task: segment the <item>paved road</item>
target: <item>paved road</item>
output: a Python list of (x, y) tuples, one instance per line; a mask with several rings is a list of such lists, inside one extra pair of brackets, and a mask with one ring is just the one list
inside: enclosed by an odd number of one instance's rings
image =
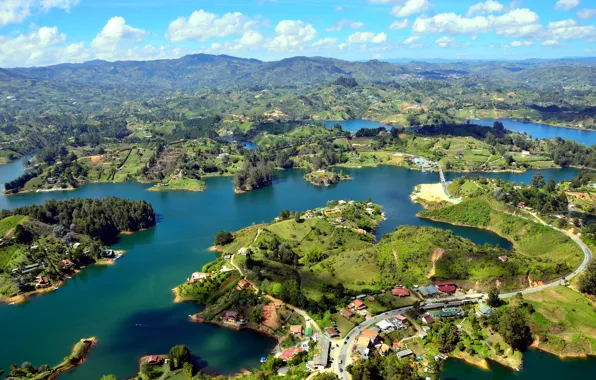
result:
[[(405, 312), (412, 307), (406, 307), (389, 311), (369, 319), (357, 326), (349, 332), (336, 350), (339, 350), (332, 365), (333, 371), (338, 374), (341, 380), (349, 380), (349, 375), (345, 370), (351, 359), (351, 350), (354, 344), (355, 338), (359, 335), (361, 331), (383, 320)], [(584, 271), (589, 263), (593, 258), (593, 254), (589, 247), (576, 236), (569, 233), (568, 232), (547, 224), (539, 218), (538, 219), (544, 224), (566, 235), (579, 246), (584, 254), (584, 259), (581, 265), (573, 272), (548, 284), (510, 293), (501, 294), (500, 298), (507, 298), (512, 297), (519, 293), (525, 294), (529, 294), (537, 292), (560, 285), (566, 281), (570, 280)], [(448, 306), (458, 306), (468, 302), (473, 302), (477, 301), (485, 295), (481, 293), (437, 299), (428, 299), (426, 305), (421, 307), (426, 310), (431, 309), (440, 308)]]

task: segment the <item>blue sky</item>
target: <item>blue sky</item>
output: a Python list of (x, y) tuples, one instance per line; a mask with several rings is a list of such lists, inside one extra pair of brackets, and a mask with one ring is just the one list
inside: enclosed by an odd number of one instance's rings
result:
[(98, 59), (114, 60), (175, 58), (192, 53), (228, 54), (236, 56), (272, 60), (299, 55), (336, 57), (351, 60), (404, 58), (495, 59), (551, 58), (575, 56), (596, 56), (596, 0), (522, 0), (514, 1), (486, 0), (155, 0), (0, 0), (0, 67), (33, 66)]

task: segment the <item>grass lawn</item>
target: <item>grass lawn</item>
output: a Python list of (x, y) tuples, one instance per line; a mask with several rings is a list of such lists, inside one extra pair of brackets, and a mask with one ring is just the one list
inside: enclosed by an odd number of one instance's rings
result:
[(205, 190), (206, 186), (205, 182), (201, 180), (185, 178), (179, 179), (173, 179), (168, 182), (168, 186), (153, 186), (148, 190), (152, 191), (182, 190), (187, 191), (201, 192)]
[(525, 296), (527, 300), (531, 302), (535, 310), (531, 317), (532, 327), (535, 333), (547, 338), (547, 342), (541, 341), (540, 347), (560, 355), (587, 354), (596, 354), (596, 319), (594, 303), (582, 294), (568, 287), (559, 286)]
[(28, 219), (28, 217), (19, 215), (13, 215), (0, 220), (0, 236), (4, 236), (10, 231), (18, 225), (21, 224), (25, 223)]

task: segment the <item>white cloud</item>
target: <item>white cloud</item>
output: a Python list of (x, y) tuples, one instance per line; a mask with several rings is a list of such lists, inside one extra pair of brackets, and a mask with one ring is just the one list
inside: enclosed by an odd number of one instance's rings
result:
[(563, 10), (568, 11), (573, 9), (579, 6), (580, 4), (580, 0), (558, 0), (555, 5), (555, 9), (558, 10)]
[(389, 27), (390, 30), (398, 30), (406, 28), (409, 24), (409, 21), (406, 19), (402, 19), (404, 20), (398, 20), (393, 22)]
[(46, 11), (52, 8), (56, 8), (63, 9), (63, 10), (70, 11), (70, 9), (78, 4), (79, 0), (41, 0), (40, 4), (42, 9)]
[(33, 13), (46, 12), (53, 8), (58, 8), (68, 11), (77, 4), (79, 0), (0, 0), (0, 26), (5, 25), (22, 22)]
[(387, 35), (383, 32), (378, 34), (371, 40), (372, 43), (377, 44), (383, 43), (387, 41)]
[(364, 26), (364, 23), (360, 22), (357, 22), (345, 19), (342, 19), (334, 24), (332, 27), (326, 29), (326, 31), (331, 32), (335, 31), (336, 32), (337, 32), (341, 31), (344, 27), (348, 27), (351, 29), (356, 29), (360, 28)]
[(313, 47), (330, 47), (334, 46), (337, 42), (337, 39), (335, 38), (324, 38), (317, 41), (312, 44)]
[(336, 11), (334, 12), (339, 12), (343, 11), (344, 7), (343, 9), (343, 6), (337, 6), (334, 10)]
[(300, 20), (283, 20), (276, 26), (275, 31), (277, 36), (270, 41), (267, 45), (270, 51), (279, 52), (284, 52), (299, 51), (303, 50), (306, 43), (313, 40), (316, 37), (317, 33), (314, 27), (310, 24), (306, 24)]
[(240, 35), (252, 29), (256, 26), (256, 22), (239, 12), (227, 13), (220, 17), (216, 14), (201, 10), (192, 13), (188, 18), (180, 17), (170, 23), (168, 29), (167, 37), (173, 42), (179, 42), (191, 40), (204, 41), (214, 37), (225, 37), (233, 35)]
[(121, 58), (119, 54), (119, 43), (125, 41), (130, 41), (137, 42), (150, 33), (143, 30), (127, 25), (125, 19), (121, 17), (112, 17), (106, 24), (100, 33), (92, 40), (91, 45), (96, 51), (96, 57), (103, 59), (108, 59), (116, 57)]
[(542, 46), (554, 46), (559, 45), (559, 42), (556, 40), (546, 40), (541, 43)]
[(382, 56), (381, 54), (377, 53), (378, 54), (374, 54), (371, 58), (371, 60), (377, 60), (381, 58)]
[(44, 65), (53, 64), (61, 62), (79, 62), (86, 58), (83, 52), (83, 43), (69, 45), (65, 45), (66, 36), (58, 31), (57, 27), (40, 27), (40, 28), (27, 34), (20, 34), (14, 37), (0, 36), (0, 66), (5, 67)]
[(492, 0), (488, 0), (483, 2), (472, 5), (468, 10), (465, 16), (480, 15), (485, 15), (494, 13), (498, 12), (502, 12), (505, 10), (505, 6), (497, 1)]
[(413, 35), (409, 37), (402, 41), (402, 44), (407, 45), (411, 45), (413, 44), (422, 38), (424, 37), (417, 35)]
[(406, 0), (405, 3), (394, 6), (391, 12), (394, 16), (401, 17), (406, 17), (410, 16), (414, 14), (420, 13), (430, 8), (432, 4), (427, 0)]
[(515, 9), (497, 17), (493, 15), (485, 16), (466, 17), (452, 13), (445, 13), (436, 15), (432, 17), (419, 17), (414, 21), (412, 29), (414, 34), (420, 34), (431, 33), (436, 34), (440, 33), (455, 34), (477, 34), (494, 30), (497, 34), (509, 37), (525, 37), (535, 35), (540, 32), (542, 27), (539, 23), (539, 16), (534, 12), (528, 9)]
[(588, 20), (596, 17), (596, 8), (591, 9), (585, 8), (587, 9), (582, 9), (577, 12), (576, 15), (579, 19)]
[(454, 45), (455, 41), (455, 38), (447, 36), (442, 36), (444, 37), (438, 38), (435, 42), (436, 44), (443, 48), (449, 47)]
[(576, 21), (572, 19), (569, 19), (556, 22), (550, 22), (548, 25), (548, 30), (553, 39), (562, 40), (587, 38), (591, 40), (596, 40), (596, 29), (593, 25), (583, 26), (578, 25)]
[(513, 48), (520, 47), (525, 47), (533, 45), (533, 42), (531, 41), (514, 41), (509, 44), (510, 47), (515, 47)]
[(387, 38), (387, 34), (383, 33), (376, 34), (372, 32), (357, 32), (352, 34), (347, 38), (346, 42), (349, 44), (364, 44), (370, 42), (377, 44), (381, 43), (386, 42)]

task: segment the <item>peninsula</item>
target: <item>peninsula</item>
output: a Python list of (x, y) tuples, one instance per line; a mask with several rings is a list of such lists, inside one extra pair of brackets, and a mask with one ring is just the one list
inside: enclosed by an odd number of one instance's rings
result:
[(85, 267), (95, 263), (111, 263), (121, 255), (107, 247), (117, 239), (119, 233), (137, 231), (155, 226), (155, 214), (151, 205), (143, 201), (132, 201), (111, 197), (103, 199), (74, 199), (62, 201), (48, 201), (42, 205), (35, 205), (2, 212), (0, 223), (0, 302), (13, 303), (24, 301), (29, 295), (45, 293), (56, 289), (66, 280)]

